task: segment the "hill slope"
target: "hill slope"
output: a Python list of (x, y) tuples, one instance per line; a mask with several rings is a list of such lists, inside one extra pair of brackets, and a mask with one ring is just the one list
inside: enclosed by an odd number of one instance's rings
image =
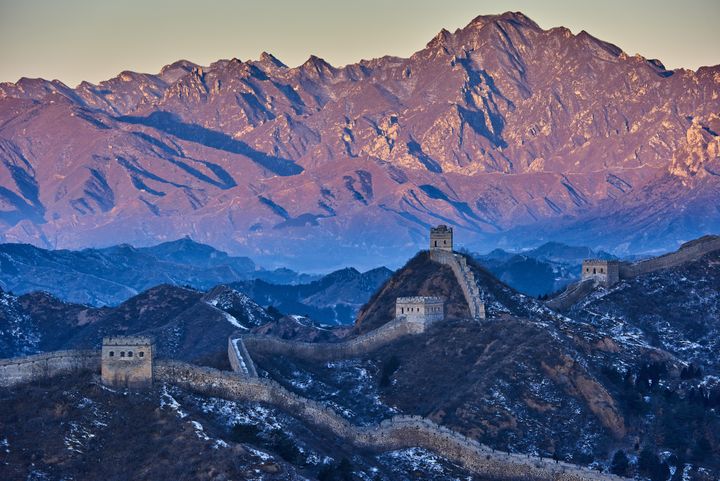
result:
[(175, 358), (227, 367), (227, 338), (233, 331), (260, 326), (273, 319), (266, 311), (243, 294), (224, 286), (219, 286), (206, 293), (176, 286), (162, 285), (143, 292), (116, 307), (96, 308), (63, 302), (45, 293), (32, 293), (18, 297), (0, 291), (0, 358), (71, 348), (98, 348), (104, 335), (148, 334), (156, 336), (159, 356)]

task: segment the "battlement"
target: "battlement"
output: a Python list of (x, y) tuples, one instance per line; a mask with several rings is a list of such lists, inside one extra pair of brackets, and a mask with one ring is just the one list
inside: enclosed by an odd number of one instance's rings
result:
[(112, 346), (148, 346), (154, 344), (155, 342), (154, 338), (150, 336), (108, 336), (103, 338), (103, 345)]
[(154, 339), (148, 336), (110, 336), (103, 339), (101, 358), (101, 377), (104, 384), (116, 387), (140, 388), (150, 386), (153, 381), (153, 360), (155, 348)]
[(425, 304), (444, 303), (444, 298), (437, 296), (411, 296), (409, 297), (398, 297), (396, 302), (401, 303), (416, 303)]

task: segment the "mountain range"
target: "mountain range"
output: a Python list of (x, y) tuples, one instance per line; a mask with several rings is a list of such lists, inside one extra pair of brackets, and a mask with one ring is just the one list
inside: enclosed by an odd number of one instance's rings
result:
[(79, 251), (65, 250), (47, 250), (27, 244), (0, 244), (0, 288), (19, 294), (45, 291), (65, 301), (96, 306), (116, 305), (143, 291), (162, 284), (188, 286), (206, 291), (217, 285), (252, 279), (259, 279), (278, 284), (308, 283), (322, 277), (317, 275), (300, 274), (285, 268), (267, 270), (258, 266), (249, 258), (231, 256), (210, 246), (194, 242), (189, 237), (148, 247), (137, 248), (127, 244), (116, 245), (100, 249), (87, 248)]
[(632, 55), (583, 31), (576, 34), (563, 27), (543, 29), (522, 13), (480, 16), (454, 32), (443, 30), (409, 58), (381, 57), (338, 68), (313, 55), (299, 67), (289, 67), (267, 52), (257, 61), (219, 60), (206, 67), (180, 60), (151, 75), (126, 71), (98, 85), (84, 82), (73, 89), (56, 80), (26, 79), (0, 85), (0, 240), (56, 248), (104, 247), (122, 242), (149, 245), (186, 236), (259, 261), (295, 268), (391, 265), (415, 251), (430, 224), (449, 223), (475, 251), (535, 246), (551, 239), (608, 250), (615, 254), (668, 250), (691, 238), (720, 230), (720, 116), (720, 66), (667, 70), (660, 61)]

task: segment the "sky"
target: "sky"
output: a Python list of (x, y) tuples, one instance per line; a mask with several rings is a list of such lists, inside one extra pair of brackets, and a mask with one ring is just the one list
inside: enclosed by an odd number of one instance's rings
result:
[(123, 70), (156, 73), (164, 65), (183, 58), (205, 66), (219, 58), (257, 59), (262, 51), (268, 51), (290, 66), (300, 65), (313, 53), (337, 66), (385, 55), (408, 56), (421, 49), (442, 27), (452, 31), (467, 24), (477, 15), (520, 10), (544, 28), (564, 25), (574, 33), (584, 30), (599, 38), (617, 45), (630, 55), (638, 53), (648, 58), (658, 58), (669, 68), (692, 68), (720, 64), (720, 0), (647, 1), (625, 0), (584, 1), (578, 0), (473, 0), (267, 0), (257, 1), (235, 0), (0, 0), (0, 81), (16, 81), (22, 76), (58, 79), (73, 87), (84, 79), (95, 83), (115, 76)]

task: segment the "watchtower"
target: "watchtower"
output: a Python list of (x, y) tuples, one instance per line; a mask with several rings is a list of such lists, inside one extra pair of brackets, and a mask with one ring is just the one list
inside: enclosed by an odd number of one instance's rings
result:
[(153, 378), (153, 359), (155, 348), (153, 337), (145, 336), (113, 336), (103, 338), (101, 361), (101, 377), (104, 384), (115, 387), (142, 388), (152, 386)]
[(404, 318), (409, 321), (427, 323), (444, 320), (444, 299), (440, 297), (422, 296), (415, 296), (413, 297), (397, 297), (396, 302), (395, 318)]
[(584, 259), (582, 265), (581, 279), (583, 280), (593, 278), (599, 281), (608, 287), (613, 285), (619, 281), (619, 261), (615, 260), (591, 259)]
[(453, 250), (453, 228), (445, 225), (440, 225), (430, 229), (430, 250), (442, 250), (452, 252)]

